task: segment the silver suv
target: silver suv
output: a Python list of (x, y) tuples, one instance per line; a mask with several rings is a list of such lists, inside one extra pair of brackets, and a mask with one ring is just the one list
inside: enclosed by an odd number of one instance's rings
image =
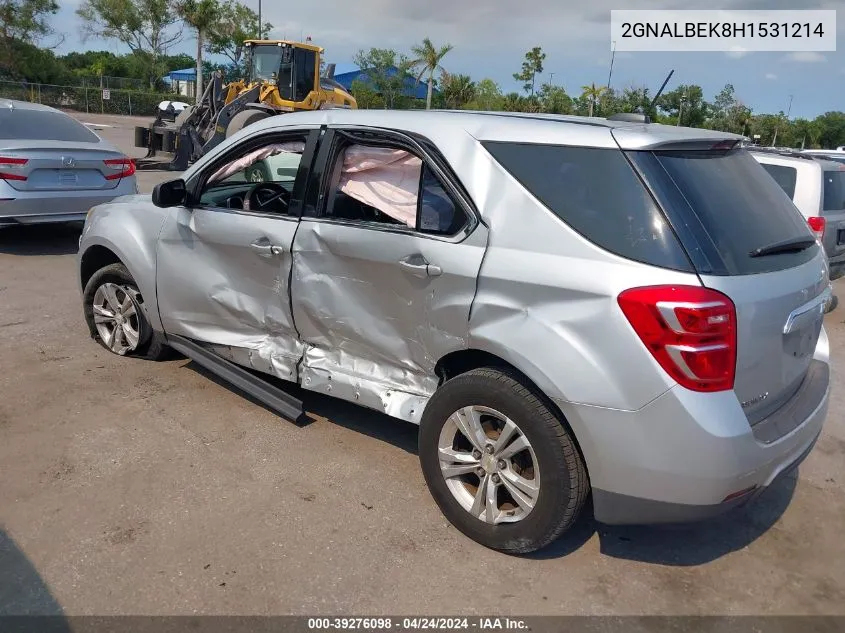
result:
[[(824, 254), (787, 196), (733, 136), (708, 131), (597, 119), (476, 113), (337, 110), (272, 117), (239, 132), (191, 167), (181, 179), (161, 184), (150, 196), (127, 197), (92, 210), (81, 238), (79, 267), (85, 314), (92, 336), (112, 352), (160, 358), (169, 345), (292, 419), (302, 414), (302, 403), (261, 376), (276, 376), (419, 425), (419, 455), (424, 477), (440, 509), (457, 528), (485, 546), (517, 554), (547, 546), (573, 524), (591, 490), (596, 520), (608, 523), (676, 522), (707, 517), (746, 502), (806, 456), (820, 433), (828, 406), (829, 356), (822, 311), (830, 289)], [(283, 155), (285, 168), (255, 183), (246, 176), (256, 162)]]

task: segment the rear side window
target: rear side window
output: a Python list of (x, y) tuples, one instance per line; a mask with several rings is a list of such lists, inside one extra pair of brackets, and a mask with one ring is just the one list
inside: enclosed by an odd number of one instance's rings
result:
[(753, 250), (780, 242), (808, 237), (808, 225), (784, 191), (745, 149), (735, 149), (727, 151), (636, 151), (629, 154), (657, 196), (698, 270), (704, 274), (739, 275), (775, 271), (793, 267), (810, 260), (817, 254), (817, 245), (802, 250), (751, 258)]
[(38, 110), (16, 109), (1, 109), (0, 114), (0, 139), (19, 139), (41, 141), (86, 142), (98, 142), (100, 138), (84, 126), (64, 113)]
[(762, 167), (772, 176), (777, 183), (787, 194), (791, 199), (794, 198), (797, 176), (797, 171), (795, 168), (773, 164), (761, 163)]
[(831, 171), (823, 172), (824, 181), (823, 188), (824, 190), (823, 211), (841, 211), (845, 210), (845, 170)]
[(503, 142), (483, 142), (488, 152), (536, 198), (573, 229), (595, 244), (622, 257), (661, 267), (685, 271), (693, 271), (689, 259), (654, 201), (620, 150)]

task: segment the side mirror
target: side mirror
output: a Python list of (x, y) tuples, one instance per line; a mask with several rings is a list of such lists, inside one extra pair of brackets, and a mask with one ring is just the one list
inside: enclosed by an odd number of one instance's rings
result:
[(167, 208), (185, 204), (187, 197), (187, 192), (184, 180), (177, 179), (157, 184), (154, 188), (152, 194), (152, 203), (158, 207)]

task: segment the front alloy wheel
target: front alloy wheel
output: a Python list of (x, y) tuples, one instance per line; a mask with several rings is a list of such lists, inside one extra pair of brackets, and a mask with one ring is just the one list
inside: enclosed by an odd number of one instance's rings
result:
[(118, 355), (125, 355), (136, 350), (140, 342), (141, 335), (137, 304), (134, 295), (135, 291), (129, 288), (112, 283), (103, 283), (95, 292), (92, 305), (94, 316), (94, 323), (100, 338), (105, 346)]

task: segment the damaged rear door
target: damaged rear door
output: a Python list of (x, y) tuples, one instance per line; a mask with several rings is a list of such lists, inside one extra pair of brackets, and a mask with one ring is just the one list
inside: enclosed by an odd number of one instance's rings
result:
[(436, 387), (435, 363), (447, 353), (466, 347), (469, 315), (487, 239), (487, 227), (479, 223), (470, 201), (444, 160), (409, 137), (380, 130), (329, 129), (324, 137), (295, 240), (291, 295), (295, 322), (305, 347), (300, 380), (303, 387), (336, 396), (417, 423), (427, 400)]
[[(157, 265), (158, 302), (165, 333), (186, 337), (239, 364), (289, 380), (297, 380), (297, 364), (303, 351), (292, 320), (289, 296), (292, 246), (298, 223), (304, 185), (319, 132), (316, 128), (280, 133), (265, 133), (250, 137), (202, 171), (188, 187), (197, 202), (188, 207), (176, 207), (166, 223), (158, 242)], [(250, 175), (258, 172), (267, 176), (256, 183)]]

